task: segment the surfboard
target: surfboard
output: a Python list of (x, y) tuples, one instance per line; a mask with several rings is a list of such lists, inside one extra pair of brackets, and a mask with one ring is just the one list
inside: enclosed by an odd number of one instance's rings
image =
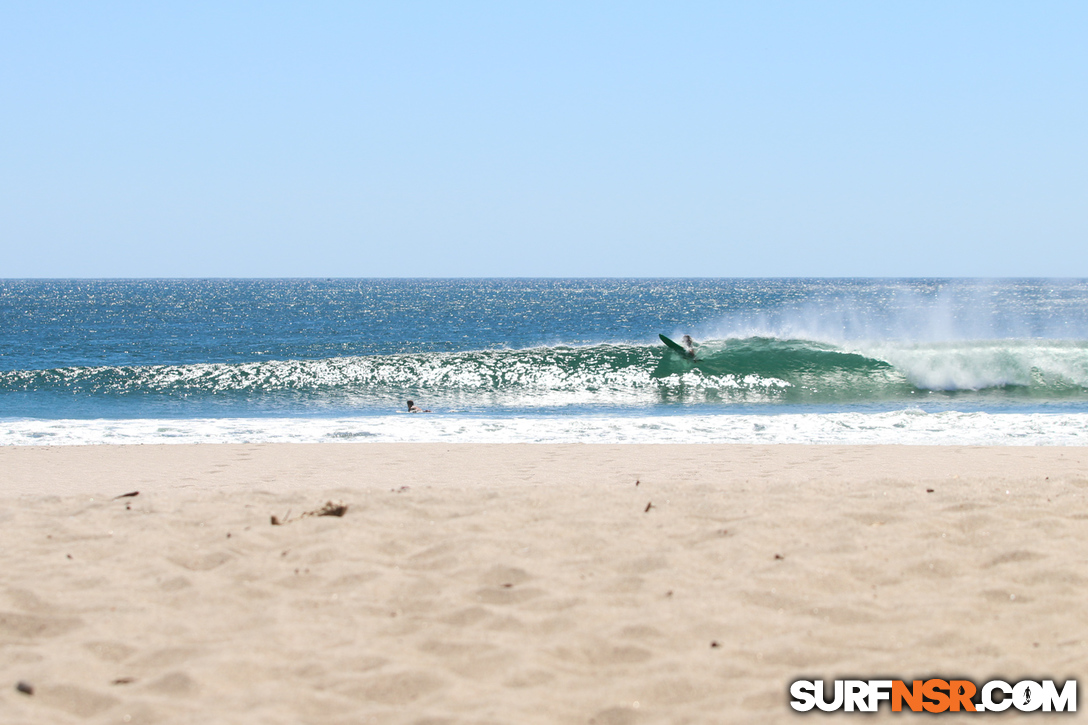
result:
[(659, 337), (664, 344), (670, 349), (676, 352), (684, 357), (689, 359), (693, 357), (691, 353), (681, 345), (662, 334), (659, 334)]

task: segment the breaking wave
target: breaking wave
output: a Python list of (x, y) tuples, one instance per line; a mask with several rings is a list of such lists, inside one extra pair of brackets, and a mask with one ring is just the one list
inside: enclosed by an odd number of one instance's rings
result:
[(672, 402), (715, 402), (725, 404), (827, 404), (908, 403), (945, 398), (1039, 402), (1088, 400), (1088, 342), (1055, 340), (1016, 340), (921, 343), (826, 343), (812, 340), (751, 337), (702, 343), (693, 362), (659, 345), (608, 344), (472, 351), (188, 365), (90, 366), (0, 372), (0, 396), (39, 395), (80, 399), (164, 399), (179, 405), (198, 403), (230, 406), (238, 402), (280, 401), (284, 408), (346, 410), (385, 409), (416, 397), (430, 406), (470, 412), (492, 408), (544, 408), (582, 405), (636, 407)]

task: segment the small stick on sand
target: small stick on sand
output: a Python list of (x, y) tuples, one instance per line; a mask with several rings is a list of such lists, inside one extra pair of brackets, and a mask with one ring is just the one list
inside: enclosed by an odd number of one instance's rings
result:
[(303, 513), (299, 518), (311, 516), (333, 516), (340, 517), (344, 516), (348, 508), (347, 504), (340, 501), (328, 501), (322, 508)]
[[(308, 517), (327, 516), (343, 517), (348, 509), (348, 505), (341, 501), (328, 501), (323, 507), (302, 513), (296, 520)], [(272, 525), (284, 525), (289, 521), (290, 510), (282, 521), (274, 515), (270, 517)]]

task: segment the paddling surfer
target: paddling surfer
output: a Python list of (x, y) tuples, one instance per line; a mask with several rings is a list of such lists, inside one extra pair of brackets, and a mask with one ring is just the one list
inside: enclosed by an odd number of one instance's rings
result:
[(411, 413), (427, 413), (432, 412), (428, 409), (422, 409), (415, 405), (414, 400), (407, 400), (408, 412)]

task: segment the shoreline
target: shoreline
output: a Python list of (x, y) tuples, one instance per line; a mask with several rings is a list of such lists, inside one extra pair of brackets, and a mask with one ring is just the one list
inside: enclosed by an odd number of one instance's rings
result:
[[(414, 722), (439, 721), (552, 723), (793, 722), (786, 692), (793, 679), (948, 676), (972, 679), (1075, 678), (1088, 662), (1083, 553), (1088, 547), (1088, 449), (1063, 447), (426, 444), (316, 444), (0, 447), (0, 542), (8, 562), (0, 598), (0, 705), (11, 722)], [(301, 517), (330, 499), (348, 504), (344, 517)], [(14, 691), (19, 680), (34, 685), (33, 697)]]
[(304, 443), (325, 443), (582, 444), (588, 441), (605, 444), (796, 445), (1028, 446), (1088, 446), (1088, 412), (998, 412), (924, 411), (912, 407), (889, 411), (781, 412), (715, 414), (690, 410), (684, 414), (652, 415), (525, 415), (481, 416), (454, 414), (412, 415), (402, 412), (376, 416), (330, 417), (51, 419), (19, 418), (0, 421), (0, 447), (67, 445), (146, 445)]

